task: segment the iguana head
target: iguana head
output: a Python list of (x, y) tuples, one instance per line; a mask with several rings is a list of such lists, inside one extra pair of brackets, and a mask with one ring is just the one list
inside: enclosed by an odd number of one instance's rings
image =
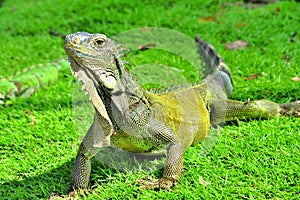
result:
[(81, 70), (85, 71), (86, 75), (94, 82), (95, 86), (103, 86), (107, 89), (112, 90), (115, 88), (118, 76), (120, 75), (119, 63), (119, 55), (114, 41), (108, 38), (102, 34), (90, 34), (86, 32), (78, 32), (73, 34), (67, 35), (65, 39), (65, 50), (69, 58), (71, 64), (71, 68), (74, 76)]

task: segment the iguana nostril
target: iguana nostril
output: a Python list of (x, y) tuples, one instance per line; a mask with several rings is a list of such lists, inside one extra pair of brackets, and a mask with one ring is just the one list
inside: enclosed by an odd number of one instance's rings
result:
[(77, 37), (75, 37), (73, 41), (74, 43), (75, 44), (80, 44), (80, 39)]
[(70, 43), (70, 35), (69, 35), (65, 36), (64, 44), (65, 43), (66, 44)]

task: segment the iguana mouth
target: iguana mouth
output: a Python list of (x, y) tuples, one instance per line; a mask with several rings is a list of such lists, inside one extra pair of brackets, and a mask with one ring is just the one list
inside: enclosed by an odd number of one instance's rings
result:
[(88, 59), (94, 58), (96, 59), (97, 57), (96, 56), (91, 53), (93, 52), (89, 52), (88, 53), (88, 49), (86, 49), (87, 51), (83, 51), (82, 49), (78, 48), (80, 46), (71, 44), (66, 44), (65, 47), (66, 52), (70, 53), (70, 54), (75, 56), (79, 58), (90, 58)]
[(87, 67), (81, 63), (80, 63), (75, 59), (71, 57), (69, 57), (69, 60), (70, 62), (75, 64), (76, 65), (72, 65), (71, 69), (74, 76), (80, 69), (84, 71), (90, 79), (93, 80), (95, 86), (97, 87), (104, 86), (104, 88), (111, 90), (112, 90), (115, 88), (116, 84), (116, 79), (112, 72), (100, 69), (94, 70)]

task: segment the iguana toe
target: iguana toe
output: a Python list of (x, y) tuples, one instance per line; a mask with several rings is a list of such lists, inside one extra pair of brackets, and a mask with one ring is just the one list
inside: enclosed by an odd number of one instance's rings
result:
[(75, 189), (71, 191), (70, 191), (68, 195), (68, 198), (74, 200), (79, 199), (76, 197), (81, 196), (87, 196), (88, 194), (88, 193), (87, 189)]
[(148, 178), (139, 179), (138, 182), (138, 184), (142, 185), (140, 187), (141, 190), (144, 189), (150, 190), (158, 188), (159, 189), (168, 189), (168, 190), (175, 186), (179, 181), (177, 178), (169, 177), (164, 177), (160, 179), (153, 179), (150, 177), (146, 177)]

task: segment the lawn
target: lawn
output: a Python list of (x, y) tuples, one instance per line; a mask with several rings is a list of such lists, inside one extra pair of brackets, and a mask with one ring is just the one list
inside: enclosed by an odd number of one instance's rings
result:
[[(300, 32), (300, 3), (292, 1), (280, 1), (274, 4), (256, 6), (230, 1), (201, 1), (192, 3), (188, 1), (115, 1), (77, 0), (46, 0), (42, 1), (26, 0), (2, 0), (0, 4), (0, 33), (2, 42), (0, 44), (0, 77), (10, 75), (26, 67), (66, 57), (62, 39), (48, 34), (51, 28), (59, 33), (68, 34), (79, 31), (97, 32), (112, 36), (127, 30), (145, 27), (162, 27), (180, 32), (192, 38), (199, 35), (206, 41), (213, 45), (231, 69), (234, 88), (232, 99), (244, 101), (248, 99), (267, 99), (281, 103), (300, 100), (300, 81), (292, 81), (293, 77), (300, 77)], [(184, 173), (178, 186), (169, 191), (140, 190), (135, 180), (148, 175), (147, 171), (129, 172), (125, 170), (116, 170), (103, 165), (98, 161), (93, 162), (93, 168), (91, 177), (90, 194), (82, 199), (235, 199), (300, 199), (300, 122), (299, 118), (278, 117), (273, 119), (261, 120), (238, 121), (225, 126), (216, 146), (204, 157), (199, 156), (200, 145), (188, 149), (184, 155)], [(51, 193), (66, 194), (70, 191), (73, 164), (80, 142), (74, 121), (72, 98), (75, 80), (67, 68), (60, 72), (57, 82), (38, 91), (29, 98), (16, 100), (12, 105), (0, 106), (0, 199), (47, 199)], [(225, 44), (238, 40), (248, 41), (248, 46), (241, 50), (228, 50)], [(151, 174), (160, 177), (161, 170)], [(206, 187), (201, 180), (209, 183)]]

